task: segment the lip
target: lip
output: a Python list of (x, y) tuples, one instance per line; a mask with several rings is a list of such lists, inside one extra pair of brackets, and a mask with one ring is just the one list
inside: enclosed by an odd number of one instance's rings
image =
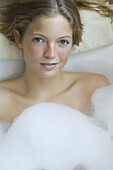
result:
[(41, 66), (46, 69), (52, 69), (56, 67), (58, 63), (40, 63)]

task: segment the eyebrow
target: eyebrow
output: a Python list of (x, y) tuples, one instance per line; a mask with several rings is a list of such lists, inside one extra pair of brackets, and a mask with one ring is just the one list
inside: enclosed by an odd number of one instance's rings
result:
[[(65, 36), (59, 37), (59, 39), (64, 38), (68, 38), (72, 39), (72, 37), (68, 35), (63, 35)], [(45, 38), (48, 38), (46, 36), (38, 33), (34, 33), (31, 35), (37, 35), (41, 36)]]

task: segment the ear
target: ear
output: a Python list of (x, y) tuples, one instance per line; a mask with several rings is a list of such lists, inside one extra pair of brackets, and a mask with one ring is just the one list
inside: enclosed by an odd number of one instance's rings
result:
[(14, 35), (15, 41), (19, 48), (23, 48), (22, 39), (22, 38), (18, 30), (15, 29), (14, 31)]

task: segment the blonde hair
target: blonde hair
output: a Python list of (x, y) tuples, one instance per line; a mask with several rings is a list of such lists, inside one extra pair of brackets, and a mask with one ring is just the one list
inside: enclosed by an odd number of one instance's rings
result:
[(108, 7), (108, 0), (89, 0), (91, 1), (87, 0), (73, 0), (79, 9), (82, 10), (86, 9), (95, 11), (102, 15), (106, 17), (111, 17), (112, 20), (113, 18), (113, 11), (110, 7), (109, 5)]
[(5, 0), (1, 0), (0, 11), (0, 32), (6, 36), (10, 41), (15, 42), (14, 35), (13, 36), (14, 29), (18, 29), (20, 33), (21, 37), (23, 37), (26, 31), (29, 24), (30, 23), (38, 17), (43, 16), (47, 16), (52, 17), (56, 16), (60, 14), (66, 18), (70, 24), (72, 28), (73, 32), (73, 44), (79, 45), (79, 43), (82, 39), (82, 35), (83, 25), (82, 25), (80, 16), (79, 11), (85, 9), (97, 11), (97, 12), (106, 17), (112, 17), (113, 15), (113, 10), (110, 9), (106, 4), (106, 0), (100, 0), (99, 2), (95, 0), (94, 1), (84, 0), (9, 0), (8, 2)]

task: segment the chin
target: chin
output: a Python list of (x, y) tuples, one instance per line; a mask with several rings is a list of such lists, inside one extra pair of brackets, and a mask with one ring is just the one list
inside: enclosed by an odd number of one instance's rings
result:
[(41, 73), (43, 74), (38, 74), (39, 77), (45, 79), (50, 79), (55, 78), (58, 74), (58, 72), (54, 72), (50, 71), (51, 72)]

